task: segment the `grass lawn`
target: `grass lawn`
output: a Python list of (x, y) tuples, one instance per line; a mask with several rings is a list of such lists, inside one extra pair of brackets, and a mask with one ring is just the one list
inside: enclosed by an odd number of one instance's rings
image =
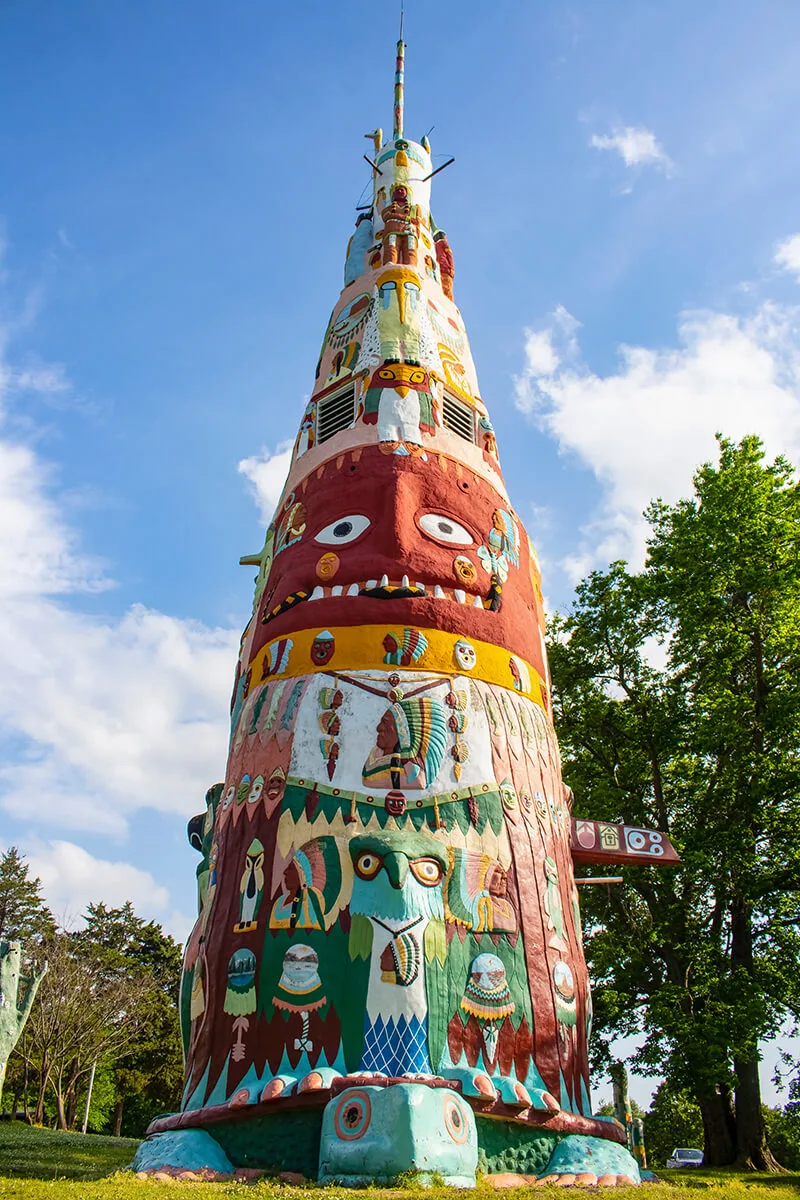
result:
[[(274, 1197), (284, 1200), (311, 1200), (314, 1194), (325, 1200), (353, 1200), (353, 1190), (337, 1188), (293, 1187), (266, 1179), (255, 1184), (139, 1181), (122, 1170), (131, 1161), (137, 1145), (137, 1140), (65, 1133), (30, 1127), (21, 1123), (0, 1122), (0, 1200), (144, 1200), (148, 1197), (184, 1197), (188, 1200), (234, 1196), (249, 1200), (267, 1200)], [(637, 1195), (641, 1200), (800, 1200), (800, 1175), (767, 1176), (708, 1169), (663, 1172), (663, 1183), (648, 1185), (644, 1192), (630, 1188), (618, 1189), (605, 1195), (622, 1195), (628, 1200)], [(465, 1193), (456, 1189), (438, 1188), (421, 1190), (420, 1200), (464, 1200)], [(408, 1197), (408, 1189), (368, 1189), (369, 1200)], [(504, 1194), (516, 1200), (531, 1200), (542, 1195), (542, 1188), (519, 1188)], [(479, 1200), (490, 1200), (499, 1193), (485, 1185), (468, 1194)], [(552, 1196), (556, 1193), (548, 1187), (546, 1194)]]

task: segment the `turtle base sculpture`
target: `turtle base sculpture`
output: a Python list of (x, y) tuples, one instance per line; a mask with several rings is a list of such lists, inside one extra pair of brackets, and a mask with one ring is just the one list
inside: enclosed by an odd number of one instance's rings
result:
[[(467, 1188), (475, 1186), (478, 1173), (508, 1185), (540, 1181), (609, 1186), (641, 1183), (638, 1165), (623, 1143), (625, 1134), (617, 1122), (550, 1111), (540, 1125), (532, 1122), (545, 1116), (522, 1107), (517, 1097), (515, 1111), (502, 1116), (503, 1101), (483, 1095), (468, 1102), (453, 1081), (435, 1078), (419, 1081), (340, 1077), (321, 1087), (322, 1080), (287, 1081), (286, 1089), (272, 1100), (242, 1104), (235, 1110), (222, 1105), (218, 1114), (206, 1110), (203, 1130), (188, 1127), (189, 1112), (153, 1121), (147, 1140), (140, 1145), (132, 1169), (152, 1175), (167, 1168), (230, 1176), (236, 1167), (259, 1168), (270, 1174), (288, 1172), (325, 1183), (349, 1186), (389, 1185), (415, 1175), (421, 1182)], [(594, 1132), (568, 1132), (569, 1124)]]

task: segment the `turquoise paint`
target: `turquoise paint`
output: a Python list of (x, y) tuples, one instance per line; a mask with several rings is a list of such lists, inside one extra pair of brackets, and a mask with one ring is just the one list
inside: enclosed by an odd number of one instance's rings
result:
[(592, 1173), (600, 1176), (605, 1174), (626, 1175), (638, 1184), (642, 1181), (638, 1165), (629, 1151), (618, 1143), (595, 1137), (589, 1137), (578, 1135), (570, 1135), (557, 1144), (543, 1175), (554, 1174), (567, 1174)]
[(478, 1156), (478, 1146), (475, 1119), (469, 1106), (453, 1090), (403, 1083), (384, 1088), (370, 1087), (348, 1089), (329, 1102), (323, 1113), (319, 1182), (349, 1185), (387, 1183), (408, 1172), (417, 1173), (422, 1181), (429, 1181), (434, 1173), (441, 1175), (448, 1186), (474, 1187)]
[(200, 1130), (187, 1129), (154, 1134), (141, 1144), (137, 1150), (132, 1166), (133, 1171), (155, 1170), (167, 1166), (196, 1171), (206, 1167), (224, 1174), (232, 1174), (234, 1169), (230, 1160), (215, 1140), (207, 1132)]

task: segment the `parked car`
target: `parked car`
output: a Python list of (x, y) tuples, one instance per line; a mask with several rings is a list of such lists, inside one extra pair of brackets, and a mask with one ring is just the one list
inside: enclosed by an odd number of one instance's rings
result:
[(690, 1148), (674, 1148), (666, 1164), (667, 1168), (689, 1168), (702, 1166), (703, 1162), (703, 1152), (699, 1150)]

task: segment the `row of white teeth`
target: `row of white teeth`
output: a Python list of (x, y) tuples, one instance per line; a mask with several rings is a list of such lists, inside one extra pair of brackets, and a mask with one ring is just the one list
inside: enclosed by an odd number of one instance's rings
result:
[[(368, 580), (365, 584), (353, 583), (346, 589), (341, 585), (336, 585), (328, 589), (321, 586), (316, 586), (308, 598), (309, 601), (342, 596), (358, 596), (363, 588), (369, 590), (379, 587), (383, 588), (391, 585), (387, 575), (383, 575), (380, 580)], [(470, 597), (463, 589), (453, 589), (452, 597), (456, 602), (484, 610), (484, 606), (480, 596)], [(450, 599), (449, 594), (438, 584), (433, 587), (432, 595), (436, 599)], [(418, 582), (413, 585), (424, 594), (428, 594), (427, 585)], [(409, 577), (404, 575), (400, 583), (400, 588), (410, 588)]]

